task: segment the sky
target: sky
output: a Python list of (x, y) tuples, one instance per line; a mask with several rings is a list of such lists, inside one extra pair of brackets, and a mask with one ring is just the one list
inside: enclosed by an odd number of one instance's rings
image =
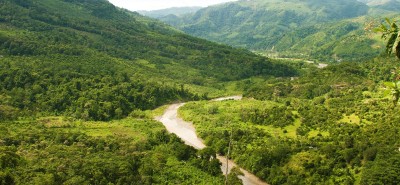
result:
[(132, 11), (141, 10), (155, 10), (168, 8), (173, 7), (181, 7), (196, 6), (200, 6), (205, 7), (210, 5), (217, 4), (225, 2), (236, 1), (234, 0), (108, 0), (117, 7), (121, 7)]

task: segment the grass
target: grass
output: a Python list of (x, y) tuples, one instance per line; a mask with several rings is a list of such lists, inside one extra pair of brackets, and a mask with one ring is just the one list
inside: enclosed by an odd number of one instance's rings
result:
[[(91, 137), (100, 137), (105, 138), (111, 136), (115, 136), (119, 137), (132, 139), (132, 142), (139, 141), (145, 138), (147, 134), (156, 130), (161, 130), (165, 129), (161, 123), (155, 121), (143, 119), (126, 118), (126, 119), (110, 121), (111, 122), (91, 121), (82, 121), (80, 120), (74, 121), (64, 117), (44, 117), (38, 119), (38, 125), (43, 124), (46, 128), (57, 130), (61, 132), (65, 132), (74, 131), (83, 133)], [(163, 111), (165, 106), (155, 109), (155, 112)]]
[(161, 106), (151, 111), (150, 114), (151, 118), (158, 117), (158, 116), (162, 116), (165, 111), (166, 111), (169, 106), (170, 105), (163, 105), (165, 106)]
[(310, 132), (309, 130), (308, 137), (309, 138), (313, 138), (318, 136), (321, 135), (324, 137), (329, 137), (330, 135), (330, 133), (326, 131), (315, 130), (311, 130)]
[[(297, 138), (296, 130), (301, 126), (301, 122), (299, 118), (295, 119), (295, 120), (293, 125), (291, 125), (287, 126), (283, 129), (287, 131), (288, 132), (284, 135), (287, 137), (293, 138)], [(296, 113), (298, 114), (297, 111)]]
[[(270, 125), (259, 125), (251, 123), (247, 123), (242, 122), (240, 117), (243, 109), (248, 108), (270, 108), (274, 106), (281, 106), (281, 104), (275, 102), (267, 101), (262, 101), (251, 99), (244, 99), (240, 101), (229, 101), (213, 102), (205, 101), (195, 102), (191, 102), (187, 104), (179, 110), (180, 116), (185, 120), (193, 122), (196, 128), (198, 133), (205, 132), (209, 132), (222, 130), (226, 129), (226, 125), (228, 122), (235, 123), (235, 125), (245, 129), (260, 129), (269, 134), (275, 137), (297, 138), (296, 131), (301, 124), (300, 118), (295, 119), (294, 124), (281, 128)], [(295, 111), (294, 114), (298, 114)]]
[[(208, 140), (207, 135), (216, 132), (220, 132), (227, 129), (227, 124), (234, 124), (236, 129), (249, 130), (260, 130), (275, 138), (299, 139), (297, 134), (297, 130), (302, 124), (301, 119), (298, 115), (298, 111), (291, 111), (295, 118), (293, 124), (283, 127), (276, 127), (272, 125), (263, 125), (247, 122), (243, 122), (241, 119), (241, 112), (246, 109), (259, 108), (270, 108), (274, 106), (282, 106), (282, 104), (269, 101), (260, 101), (252, 99), (244, 99), (240, 101), (227, 101), (215, 102), (207, 101), (191, 102), (182, 107), (178, 112), (183, 119), (188, 121), (193, 122), (200, 137), (206, 137), (201, 139)], [(330, 132), (314, 129), (309, 131), (305, 137), (310, 139), (316, 137), (330, 137)], [(359, 123), (359, 116), (351, 115), (345, 118), (347, 122)]]
[(236, 81), (232, 81), (219, 83), (213, 82), (209, 82), (209, 85), (205, 86), (201, 85), (187, 84), (184, 86), (192, 92), (196, 92), (200, 95), (207, 94), (208, 97), (212, 99), (215, 98), (233, 95), (238, 95), (243, 93), (243, 84), (245, 84), (249, 82), (259, 82), (263, 81), (263, 78), (259, 78), (255, 77)]
[(136, 60), (136, 63), (149, 68), (156, 69), (156, 65), (149, 62), (150, 61), (139, 59), (141, 60)]
[(301, 126), (301, 122), (299, 118), (296, 118), (293, 124), (282, 128), (276, 127), (270, 125), (266, 126), (260, 125), (255, 125), (256, 128), (259, 128), (265, 131), (273, 136), (277, 138), (281, 137), (285, 137), (295, 139), (297, 138), (296, 130)]
[[(255, 126), (258, 128), (262, 129), (270, 134), (275, 137), (278, 138), (284, 137), (293, 139), (297, 139), (297, 130), (301, 125), (302, 124), (300, 118), (296, 118), (293, 124), (282, 128), (275, 127), (270, 125), (269, 126), (257, 125)], [(329, 132), (317, 130), (310, 130), (308, 134), (308, 138), (311, 138), (319, 136), (317, 135), (321, 135), (324, 137), (329, 137)], [(298, 114), (296, 111), (293, 112), (295, 115)]]
[(341, 122), (355, 124), (359, 125), (361, 120), (362, 119), (358, 118), (360, 117), (354, 114), (352, 114), (348, 116), (346, 115), (344, 115), (344, 117), (342, 119), (338, 121), (340, 123)]

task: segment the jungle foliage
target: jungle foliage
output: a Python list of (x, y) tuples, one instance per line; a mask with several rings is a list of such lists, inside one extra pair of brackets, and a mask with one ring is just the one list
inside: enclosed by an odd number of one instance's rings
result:
[(389, 3), (399, 4), (399, 1), (391, 1), (381, 6), (369, 6), (356, 0), (326, 0), (322, 1), (308, 0), (301, 1), (297, 0), (272, 0), (266, 1), (258, 0), (232, 2), (204, 8), (195, 13), (182, 16), (166, 16), (159, 19), (189, 34), (214, 41), (263, 53), (271, 57), (288, 58), (298, 58), (323, 61), (353, 61), (369, 59), (378, 56), (380, 52), (375, 48), (384, 46), (375, 34), (368, 34), (364, 31), (365, 23), (377, 19), (382, 19), (382, 16), (398, 17), (398, 10)]
[[(393, 65), (400, 66), (392, 59), (381, 58), (363, 63), (343, 63), (329, 66), (323, 69), (317, 69), (305, 63), (299, 66), (304, 70), (303, 74), (297, 79), (284, 78), (264, 80), (253, 79), (236, 84), (245, 88), (245, 99), (241, 101), (207, 102), (205, 101), (189, 103), (180, 110), (181, 116), (194, 123), (199, 134), (208, 144), (221, 154), (226, 154), (229, 139), (232, 135), (233, 146), (231, 156), (240, 165), (271, 184), (399, 184), (400, 137), (399, 114), (400, 108), (392, 104), (390, 93), (383, 82), (391, 80)], [(388, 60), (393, 60), (391, 64)]]
[(157, 21), (115, 7), (107, 1), (101, 0), (44, 0), (40, 1), (26, 0), (1, 0), (0, 5), (0, 78), (0, 120), (13, 119), (20, 116), (35, 115), (66, 115), (87, 120), (107, 120), (125, 117), (134, 110), (147, 110), (174, 101), (205, 99), (207, 95), (189, 92), (188, 86), (210, 86), (215, 83), (246, 78), (253, 76), (291, 76), (297, 73), (294, 69), (284, 64), (271, 61), (247, 51), (217, 44), (185, 35)]
[[(391, 58), (379, 58), (363, 63), (348, 63), (332, 64), (322, 70), (306, 62), (293, 62), (289, 64), (258, 56), (248, 51), (218, 44), (188, 36), (154, 20), (115, 7), (104, 0), (0, 0), (0, 184), (223, 184), (223, 179), (215, 153), (226, 154), (229, 138), (233, 138), (232, 159), (270, 184), (399, 184), (400, 118), (398, 114), (400, 107), (393, 105), (387, 83), (393, 80), (392, 68), (400, 66)], [(161, 124), (151, 120), (155, 116), (148, 111), (169, 102), (197, 100), (184, 106), (179, 112), (185, 119), (193, 121), (199, 134), (209, 147), (199, 151), (186, 145), (174, 135), (168, 134)], [(207, 95), (193, 92), (194, 87), (208, 91), (227, 88), (243, 91), (246, 98), (242, 101), (209, 102), (200, 100), (208, 99)], [(345, 22), (336, 30), (338, 34), (358, 29), (356, 24)], [(358, 12), (349, 12), (344, 17), (353, 17), (363, 13), (366, 7), (352, 1), (342, 2), (356, 5)], [(325, 8), (318, 20), (336, 15), (335, 9)], [(331, 1), (311, 1), (328, 8)], [(320, 7), (299, 6), (301, 10)], [(298, 18), (291, 12), (285, 12), (289, 17)], [(229, 175), (229, 179), (238, 182), (234, 175)], [(305, 28), (304, 32), (314, 31)]]
[(14, 122), (6, 122), (0, 123), (0, 184), (4, 185), (21, 184), (120, 184), (162, 184), (166, 182), (174, 184), (222, 184), (223, 178), (218, 162), (210, 161), (210, 156), (197, 157), (202, 153), (184, 144), (176, 135), (168, 134), (162, 124), (149, 120), (126, 119), (112, 122), (87, 122), (75, 121), (67, 118), (53, 117), (46, 117), (34, 121)]

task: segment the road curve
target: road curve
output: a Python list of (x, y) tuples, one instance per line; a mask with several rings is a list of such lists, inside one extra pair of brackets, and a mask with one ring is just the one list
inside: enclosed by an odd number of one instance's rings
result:
[[(195, 128), (193, 124), (189, 122), (187, 122), (182, 119), (178, 117), (178, 109), (186, 103), (179, 103), (177, 104), (173, 104), (169, 106), (162, 116), (156, 118), (156, 120), (162, 122), (168, 131), (175, 134), (179, 137), (188, 145), (192, 146), (197, 149), (202, 149), (206, 147), (202, 140), (197, 136)], [(244, 185), (269, 185), (262, 181), (257, 177), (244, 169), (240, 168), (244, 175), (239, 177), (242, 181)], [(221, 169), (225, 175), (225, 173), (227, 162), (226, 157), (222, 156), (217, 156), (218, 160), (222, 163)], [(234, 100), (238, 100), (242, 99), (242, 96), (229, 96), (231, 97), (226, 97), (214, 99), (212, 101)], [(228, 159), (228, 164), (229, 164), (228, 168), (229, 172), (233, 167), (238, 166), (232, 161)]]

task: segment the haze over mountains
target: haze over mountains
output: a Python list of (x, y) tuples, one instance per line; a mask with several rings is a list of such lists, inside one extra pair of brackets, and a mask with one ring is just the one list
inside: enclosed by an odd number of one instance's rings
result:
[(357, 0), (364, 3), (370, 6), (374, 6), (387, 4), (389, 3), (398, 2), (398, 0)]
[(304, 1), (294, 0), (283, 1), (279, 0), (267, 1), (257, 0), (233, 2), (201, 9), (194, 13), (181, 16), (171, 14), (159, 19), (191, 35), (238, 47), (244, 48), (283, 57), (318, 59), (325, 61), (354, 60), (376, 56), (378, 52), (370, 52), (378, 47), (382, 47), (382, 42), (364, 32), (365, 23), (371, 21), (376, 16), (395, 14), (399, 9), (399, 2), (395, 0), (387, 1), (366, 1), (360, 2), (356, 0), (334, 0), (318, 1), (308, 0)]
[(136, 11), (139, 13), (143, 15), (148, 16), (154, 18), (160, 18), (169, 15), (183, 16), (182, 15), (194, 13), (199, 10), (203, 8), (201, 7), (171, 7), (173, 8), (162, 9), (160, 10), (148, 11), (142, 10), (144, 11)]

